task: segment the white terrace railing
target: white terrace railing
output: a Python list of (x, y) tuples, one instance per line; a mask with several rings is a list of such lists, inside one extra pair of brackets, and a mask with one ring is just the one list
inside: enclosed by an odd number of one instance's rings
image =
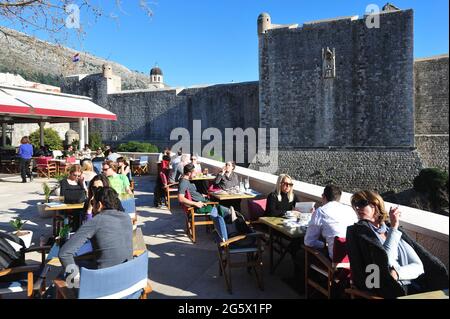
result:
[[(413, 238), (427, 249), (444, 263), (448, 269), (449, 265), (449, 217), (405, 206), (400, 206), (402, 214), (401, 220), (401, 224)], [(250, 187), (260, 193), (267, 194), (275, 189), (276, 182), (278, 177), (275, 175), (257, 171), (237, 166), (235, 172), (243, 179), (249, 176), (250, 180)], [(323, 186), (314, 185), (294, 180), (294, 193), (303, 201), (311, 201), (320, 202), (323, 190)], [(129, 157), (138, 158), (143, 155), (149, 155), (149, 166), (151, 175), (156, 175), (158, 154), (152, 153), (123, 153), (119, 153)], [(207, 158), (199, 157), (199, 161), (203, 168), (208, 168), (211, 173), (215, 173), (221, 170), (225, 163)], [(353, 194), (344, 192), (340, 201), (350, 206), (350, 199)], [(386, 202), (387, 208), (397, 204)], [(247, 207), (240, 207), (245, 211)]]

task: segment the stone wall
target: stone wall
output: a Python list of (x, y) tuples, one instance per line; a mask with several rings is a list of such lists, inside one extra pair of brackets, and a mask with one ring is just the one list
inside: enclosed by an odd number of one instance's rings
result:
[(414, 64), (415, 86), (415, 134), (449, 134), (449, 71), (449, 57), (448, 56), (439, 56), (416, 60)]
[[(341, 186), (345, 191), (351, 193), (363, 189), (372, 189), (382, 193), (390, 191), (401, 191), (412, 187), (412, 182), (422, 167), (421, 161), (417, 152), (410, 150), (346, 150), (340, 149), (323, 150), (304, 150), (278, 151), (278, 169), (276, 174), (286, 173), (295, 179), (304, 182), (324, 186), (329, 183), (334, 183)], [(251, 164), (249, 168), (256, 169), (260, 167), (256, 164)], [(261, 170), (265, 171), (262, 166)]]
[(417, 150), (423, 163), (424, 168), (429, 167), (437, 167), (448, 172), (449, 170), (449, 138), (448, 133), (445, 137), (445, 135), (438, 136), (434, 135), (428, 135), (416, 136), (416, 142)]
[(415, 120), (416, 146), (423, 161), (425, 167), (438, 167), (447, 171), (449, 168), (449, 110), (449, 57), (446, 55), (416, 60), (414, 65), (415, 77)]
[[(414, 147), (413, 88), (413, 10), (407, 10), (380, 14), (380, 28), (367, 29), (364, 19), (356, 20), (348, 18), (306, 24), (301, 28), (272, 29), (260, 36), (260, 121), (262, 127), (279, 127), (280, 138), (279, 142), (280, 148), (289, 147), (303, 148), (307, 147), (348, 146), (365, 146)], [(335, 52), (336, 78), (323, 78), (323, 68), (322, 50), (328, 47)]]
[(196, 88), (180, 89), (152, 90), (124, 91), (120, 93), (107, 95), (107, 103), (104, 107), (118, 115), (118, 121), (90, 121), (90, 131), (100, 131), (105, 141), (117, 143), (133, 140), (150, 142), (159, 146), (159, 148), (174, 144), (178, 141), (170, 141), (170, 132), (176, 128), (184, 128), (189, 130), (191, 137), (193, 137), (193, 120), (201, 120), (202, 129), (213, 127), (217, 128), (223, 133), (226, 127), (235, 128), (240, 127), (244, 129), (258, 126), (258, 82), (215, 85)]

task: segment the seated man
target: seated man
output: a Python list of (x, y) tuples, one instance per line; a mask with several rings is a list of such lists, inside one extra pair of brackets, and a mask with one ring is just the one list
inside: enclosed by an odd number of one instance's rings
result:
[(332, 260), (333, 254), (334, 237), (345, 237), (346, 233), (347, 227), (357, 222), (357, 217), (352, 208), (339, 202), (342, 194), (341, 190), (339, 187), (332, 185), (327, 185), (324, 190), (322, 197), (323, 206), (317, 208), (313, 214), (305, 235), (304, 245), (320, 249), (325, 247), (325, 243), (319, 238), (323, 238), (326, 242), (328, 249), (328, 255)]
[[(196, 173), (194, 164), (189, 163), (184, 166), (183, 175), (180, 180), (179, 185), (179, 193), (178, 198), (179, 202), (187, 206), (191, 206), (196, 208), (196, 213), (202, 214), (206, 214), (211, 212), (214, 206), (205, 204), (208, 200), (205, 196), (198, 192), (196, 186), (190, 180), (194, 177)], [(227, 208), (220, 205), (218, 205), (218, 209), (220, 214), (224, 217), (230, 214), (230, 209)], [(188, 190), (193, 200), (186, 199), (185, 194), (186, 190)]]
[(170, 172), (169, 177), (169, 181), (170, 183), (174, 183), (178, 182), (183, 174), (184, 170), (183, 170), (185, 165), (190, 162), (189, 159), (189, 155), (185, 154), (183, 156), (182, 154), (180, 161), (173, 166), (171, 171)]

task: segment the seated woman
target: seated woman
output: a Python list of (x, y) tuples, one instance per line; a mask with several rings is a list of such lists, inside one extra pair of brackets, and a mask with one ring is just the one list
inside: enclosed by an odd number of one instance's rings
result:
[(293, 184), (292, 180), (290, 176), (286, 174), (281, 174), (278, 178), (276, 188), (273, 192), (268, 195), (265, 216), (278, 217), (285, 215), (284, 214), (288, 211), (294, 210), (296, 203), (300, 201), (293, 192)]
[(101, 187), (94, 191), (93, 202), (93, 210), (94, 218), (88, 221), (81, 226), (60, 249), (59, 258), (64, 268), (67, 269), (67, 266), (75, 264), (74, 256), (87, 240), (90, 240), (93, 248), (96, 261), (94, 267), (98, 269), (110, 267), (123, 263), (133, 258), (132, 234), (133, 233), (131, 220), (128, 215), (119, 210), (120, 201), (116, 192), (111, 187)]
[(226, 190), (234, 187), (239, 186), (239, 180), (237, 174), (234, 172), (236, 164), (232, 161), (228, 161), (222, 169), (222, 170), (217, 176), (214, 182), (215, 185), (224, 190)]
[(89, 160), (84, 160), (82, 166), (82, 175), (87, 186), (90, 182), (97, 174), (94, 171), (92, 162)]
[(125, 175), (128, 179), (131, 184), (132, 178), (131, 171), (130, 167), (128, 163), (124, 157), (118, 157), (117, 160), (118, 167), (117, 172), (119, 174)]
[[(110, 187), (108, 179), (105, 175), (101, 174), (94, 176), (90, 182), (88, 188), (88, 192), (87, 199), (84, 206), (83, 211), (85, 215), (83, 220), (88, 220), (92, 219), (93, 209), (93, 201), (94, 191), (101, 187)], [(118, 209), (122, 211), (124, 210), (122, 209)]]
[[(371, 191), (361, 191), (354, 194), (351, 199), (351, 203), (358, 216), (359, 222), (347, 228), (347, 244), (351, 267), (352, 279), (357, 288), (370, 291), (383, 298), (394, 298), (404, 295), (448, 288), (448, 273), (443, 263), (410, 238), (399, 226), (400, 218), (400, 212), (398, 207), (390, 209), (389, 216), (385, 209), (384, 201), (379, 194)], [(372, 282), (375, 274), (373, 270), (368, 272), (369, 266), (378, 266), (377, 275), (379, 279), (376, 285)], [(386, 223), (389, 218), (390, 223)]]
[[(60, 196), (64, 196), (64, 202), (70, 204), (79, 203), (83, 203), (86, 199), (86, 186), (82, 174), (80, 165), (76, 164), (70, 167), (68, 177), (60, 181)], [(71, 214), (73, 222), (72, 227), (73, 231), (76, 231), (80, 224), (82, 211)]]

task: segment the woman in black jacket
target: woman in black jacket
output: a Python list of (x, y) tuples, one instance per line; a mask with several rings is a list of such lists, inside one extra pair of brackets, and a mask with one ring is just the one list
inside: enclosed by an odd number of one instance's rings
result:
[(293, 184), (292, 180), (290, 176), (286, 174), (281, 174), (278, 178), (276, 188), (273, 192), (268, 195), (266, 209), (266, 216), (279, 217), (284, 215), (288, 211), (294, 210), (296, 203), (300, 201), (298, 199), (293, 192)]
[(403, 295), (443, 289), (448, 288), (448, 272), (443, 263), (411, 238), (399, 227), (400, 213), (398, 208), (392, 208), (389, 212), (390, 223), (386, 223), (388, 216), (384, 206), (384, 202), (380, 195), (371, 191), (361, 191), (353, 195), (351, 201), (353, 207), (357, 213), (359, 222), (347, 228), (347, 245), (349, 254), (353, 284), (359, 289), (364, 290), (385, 298), (395, 298)]

